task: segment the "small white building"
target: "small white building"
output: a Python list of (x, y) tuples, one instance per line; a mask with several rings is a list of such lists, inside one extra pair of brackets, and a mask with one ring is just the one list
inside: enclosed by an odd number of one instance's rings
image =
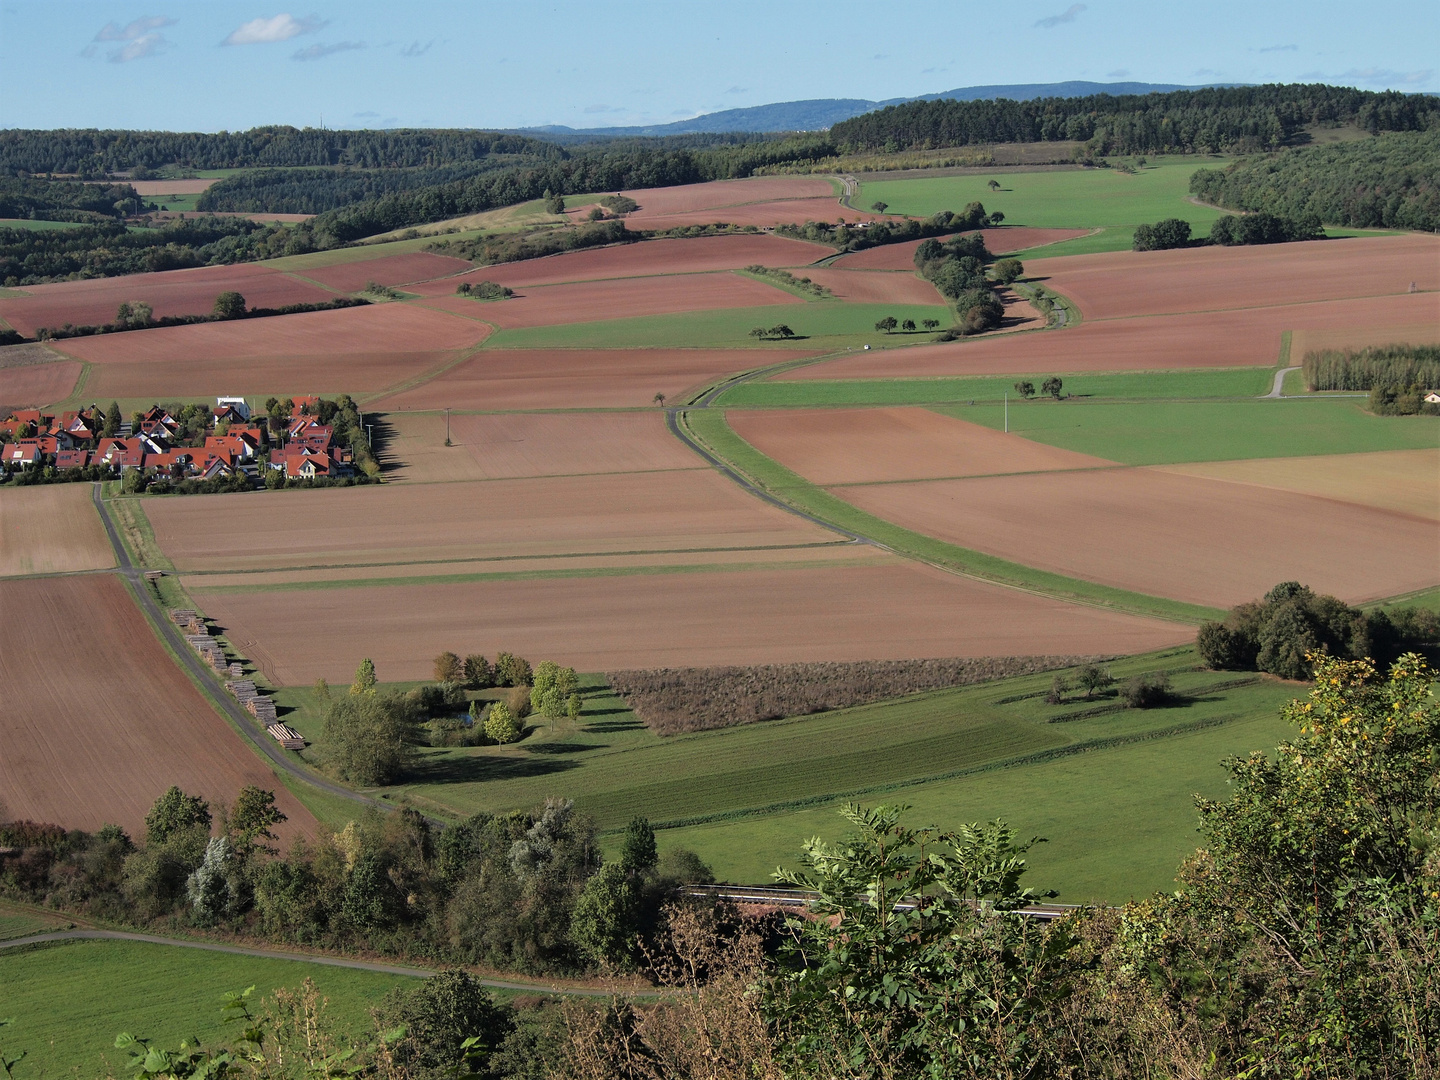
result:
[(1424, 396), (1425, 403), (1440, 404), (1440, 392), (1433, 392), (1433, 391)]
[(244, 397), (217, 397), (217, 409), (228, 407), (232, 409), (244, 419), (248, 421), (250, 417), (250, 409)]

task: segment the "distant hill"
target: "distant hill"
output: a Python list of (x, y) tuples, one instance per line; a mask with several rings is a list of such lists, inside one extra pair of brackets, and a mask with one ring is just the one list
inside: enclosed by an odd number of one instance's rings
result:
[(520, 130), (522, 134), (578, 139), (626, 136), (661, 136), (700, 133), (740, 132), (757, 133), (824, 130), (839, 122), (891, 105), (914, 101), (949, 99), (965, 101), (1000, 98), (1023, 101), (1044, 97), (1079, 97), (1105, 93), (1116, 95), (1159, 93), (1200, 87), (1132, 82), (1103, 83), (1070, 81), (1050, 84), (1021, 84), (962, 87), (934, 94), (874, 101), (859, 99), (812, 99), (725, 110), (663, 125), (579, 129), (558, 125)]

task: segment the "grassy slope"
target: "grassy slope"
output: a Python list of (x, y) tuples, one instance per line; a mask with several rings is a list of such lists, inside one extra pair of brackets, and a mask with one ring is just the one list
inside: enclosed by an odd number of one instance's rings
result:
[[(1000, 401), (1005, 393), (1015, 398), (1014, 382), (1027, 378), (1038, 388), (1051, 373), (1036, 373), (989, 377), (779, 381), (754, 381), (735, 385), (715, 402), (723, 407), (775, 407), (782, 408), (865, 405), (959, 404), (971, 401)], [(1252, 397), (1269, 391), (1274, 371), (1266, 367), (1140, 372), (1062, 374), (1065, 392), (1082, 399), (1116, 398), (1175, 399), (1226, 397)]]
[(121, 1031), (156, 1039), (163, 1046), (194, 1036), (211, 1045), (222, 1033), (220, 1007), (224, 994), (255, 985), (257, 994), (268, 994), (278, 987), (295, 987), (310, 977), (330, 1002), (327, 1014), (344, 1030), (356, 1032), (370, 1028), (369, 1010), (395, 985), (414, 985), (410, 978), (291, 961), (251, 958), (135, 942), (80, 941), (0, 955), (0, 981), (5, 1015), (14, 1017), (14, 1025), (3, 1030), (5, 1051), (29, 1050), (19, 1076), (31, 1077), (79, 1068), (82, 1075), (121, 1075), (126, 1054), (113, 1050), (114, 1037)]
[[(1223, 166), (1224, 159), (1205, 157), (1151, 158), (1151, 163), (1133, 175), (1109, 169), (1076, 169), (1047, 172), (1002, 173), (863, 182), (855, 204), (867, 206), (878, 199), (888, 203), (890, 213), (927, 216), (941, 209), (959, 210), (972, 201), (981, 201), (989, 211), (1003, 211), (1006, 225), (1067, 228), (1104, 228), (1103, 233), (1043, 248), (1046, 256), (1129, 249), (1135, 225), (1174, 216), (1190, 222), (1194, 231), (1202, 236), (1223, 212), (1189, 203), (1188, 180), (1197, 168)], [(1002, 186), (993, 193), (987, 185), (992, 178)]]
[[(1009, 429), (1036, 441), (1129, 464), (1155, 464), (1429, 448), (1440, 444), (1440, 417), (1383, 418), (1368, 414), (1357, 399), (1309, 399), (1292, 401), (1090, 402), (1012, 402), (1009, 411)], [(995, 428), (1003, 427), (1003, 406), (990, 403), (942, 409), (947, 414)]]
[[(865, 345), (896, 344), (906, 339), (930, 341), (932, 333), (888, 335), (874, 329), (874, 323), (890, 315), (898, 320), (935, 318), (947, 326), (952, 320), (950, 310), (942, 305), (894, 305), (819, 302), (802, 304), (692, 312), (500, 331), (487, 340), (485, 348), (773, 348), (829, 351)], [(798, 338), (763, 342), (749, 336), (750, 329), (782, 322), (789, 324)]]
[(979, 577), (1014, 584), (1053, 595), (1150, 616), (1194, 623), (1219, 616), (1215, 610), (1087, 582), (1035, 569), (939, 541), (902, 528), (867, 513), (816, 486), (758, 452), (730, 429), (720, 409), (701, 409), (684, 413), (684, 420), (693, 434), (716, 454), (786, 501), (832, 523), (870, 537), (896, 550)]

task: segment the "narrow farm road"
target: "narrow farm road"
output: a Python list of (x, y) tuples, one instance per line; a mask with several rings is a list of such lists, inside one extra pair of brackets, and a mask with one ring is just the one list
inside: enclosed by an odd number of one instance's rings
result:
[[(0, 942), (0, 950), (24, 946), (76, 940), (107, 940), (130, 941), (224, 953), (255, 958), (287, 960), (408, 977), (429, 978), (438, 972), (434, 970), (378, 962), (355, 960), (320, 954), (291, 952), (171, 938), (134, 932), (88, 929), (76, 929), (36, 934)], [(477, 978), (477, 982), (491, 988), (573, 996), (608, 997), (617, 991), (608, 988), (568, 987), (555, 984)]]
[(1283, 397), (1283, 383), (1285, 378), (1290, 372), (1300, 370), (1300, 366), (1290, 366), (1277, 371), (1274, 377), (1273, 385), (1271, 391), (1267, 394), (1261, 396), (1261, 400), (1268, 399), (1278, 399)]

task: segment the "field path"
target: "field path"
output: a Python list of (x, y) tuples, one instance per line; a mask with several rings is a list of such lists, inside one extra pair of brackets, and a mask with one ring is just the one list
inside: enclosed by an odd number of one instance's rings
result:
[(1290, 366), (1278, 370), (1275, 374), (1272, 388), (1269, 393), (1262, 395), (1262, 399), (1280, 399), (1283, 395), (1283, 384), (1285, 376), (1291, 372), (1300, 370), (1300, 366)]

